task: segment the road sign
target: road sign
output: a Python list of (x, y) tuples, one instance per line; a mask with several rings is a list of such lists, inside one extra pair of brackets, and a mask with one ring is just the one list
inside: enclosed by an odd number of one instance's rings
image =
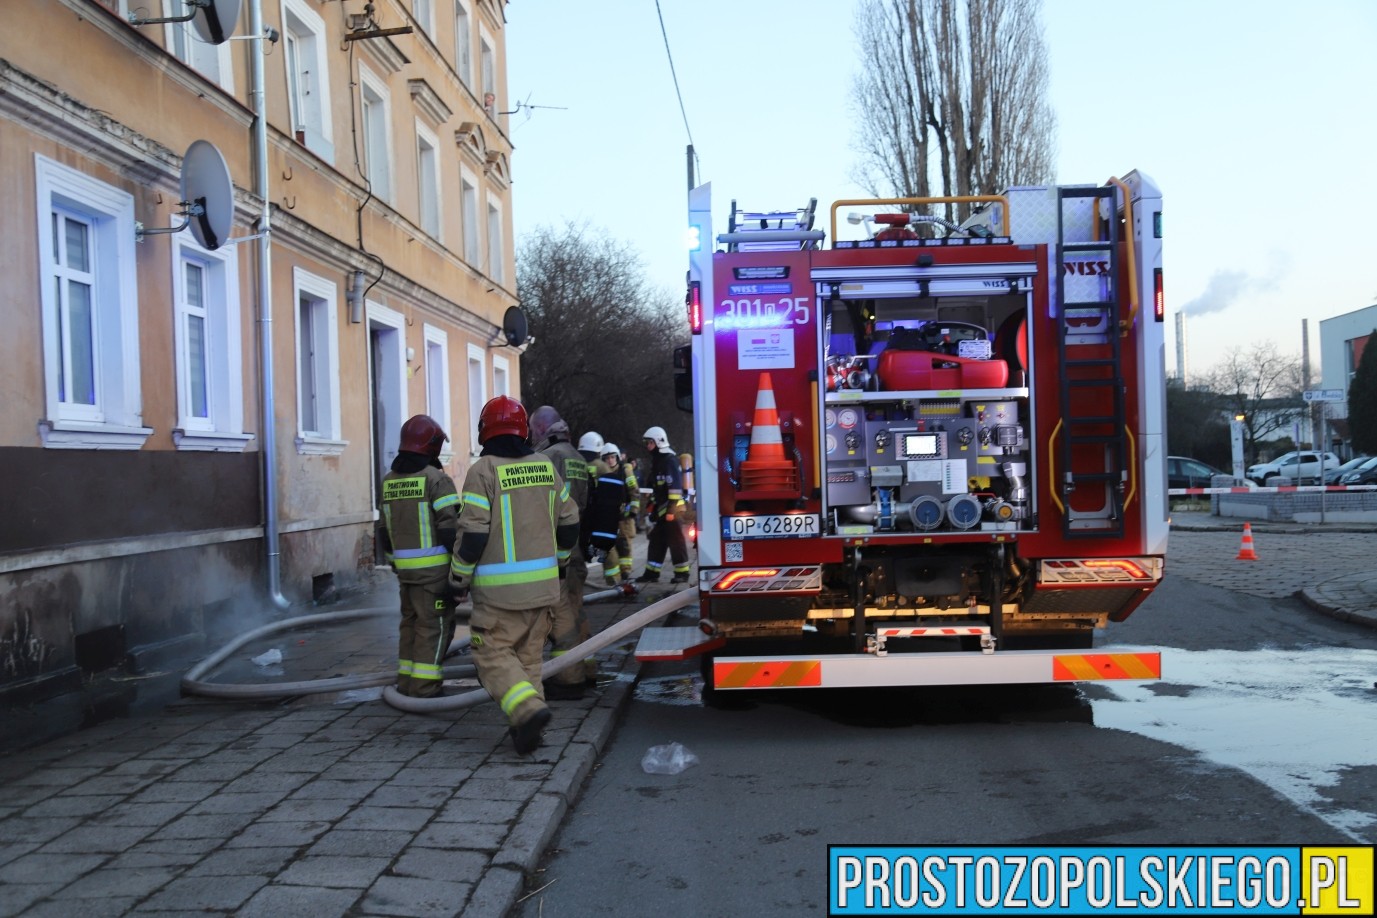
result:
[(1304, 401), (1309, 402), (1317, 402), (1340, 401), (1344, 400), (1344, 394), (1342, 389), (1326, 389), (1322, 390), (1306, 390), (1303, 394)]

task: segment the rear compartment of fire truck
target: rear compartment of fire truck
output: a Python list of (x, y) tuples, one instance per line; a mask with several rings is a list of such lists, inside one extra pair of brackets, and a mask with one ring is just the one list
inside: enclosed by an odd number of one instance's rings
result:
[[(1119, 353), (1116, 232), (1099, 243), (1108, 278), (1046, 277), (1050, 262), (1062, 270), (1063, 245), (1019, 245), (993, 233), (939, 232), (904, 242), (858, 241), (810, 253), (811, 290), (818, 305), (816, 418), (783, 425), (785, 450), (799, 459), (801, 493), (808, 490), (807, 453), (816, 457), (816, 503), (799, 499), (793, 507), (820, 510), (820, 539), (831, 544), (822, 563), (706, 573), (703, 627), (718, 639), (703, 660), (704, 689), (819, 686), (996, 683), (1152, 677), (1160, 666), (1155, 656), (1075, 654), (1092, 647), (1095, 629), (1128, 614), (1160, 579), (1160, 559), (1123, 560), (1124, 503), (1134, 486)], [(759, 500), (738, 481), (735, 508), (780, 512), (785, 504)], [(1054, 323), (1046, 321), (1048, 290), (1068, 304)], [(1069, 298), (1093, 303), (1079, 329)], [(750, 453), (744, 434), (730, 448), (739, 466)], [(1068, 282), (1090, 292), (1068, 293)]]

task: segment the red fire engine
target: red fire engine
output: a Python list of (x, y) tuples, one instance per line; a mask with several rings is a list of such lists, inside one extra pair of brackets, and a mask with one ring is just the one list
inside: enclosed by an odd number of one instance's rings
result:
[[(644, 660), (702, 654), (706, 691), (764, 688), (1048, 682), (1161, 677), (1158, 654), (1092, 648), (1094, 630), (1127, 617), (1160, 583), (1166, 546), (1165, 399), (1160, 193), (1148, 176), (1135, 172), (1102, 185), (1018, 188), (990, 197), (840, 201), (832, 205), (830, 235), (814, 228), (816, 201), (796, 211), (747, 213), (732, 204), (727, 232), (712, 236), (710, 185), (690, 193), (690, 223), (704, 244), (692, 254), (688, 298), (692, 343), (676, 360), (695, 415), (700, 627), (648, 630), (637, 653)], [(867, 237), (839, 241), (837, 221), (842, 210)]]

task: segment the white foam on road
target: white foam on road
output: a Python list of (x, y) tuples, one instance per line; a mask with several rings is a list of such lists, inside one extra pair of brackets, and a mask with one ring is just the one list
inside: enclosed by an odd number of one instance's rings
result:
[(1334, 648), (1189, 651), (1169, 648), (1142, 647), (1125, 649), (1162, 652), (1164, 683), (1192, 688), (1180, 695), (1156, 693), (1152, 683), (1097, 682), (1117, 697), (1093, 700), (1095, 725), (1124, 730), (1194, 750), (1209, 761), (1242, 770), (1358, 842), (1372, 843), (1377, 825), (1377, 813), (1341, 808), (1324, 791), (1338, 785), (1346, 769), (1377, 765), (1377, 650)]

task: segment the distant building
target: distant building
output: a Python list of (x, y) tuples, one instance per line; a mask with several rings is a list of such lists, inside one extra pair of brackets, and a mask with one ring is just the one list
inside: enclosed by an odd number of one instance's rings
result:
[[(233, 34), (245, 38), (255, 8), (275, 40), (203, 41), (195, 23), (131, 24), (130, 18), (184, 14), (184, 0), (7, 0), (0, 42), (0, 234), (6, 250), (0, 353), (0, 700), (47, 695), (91, 669), (142, 649), (198, 641), (235, 610), (271, 609), (272, 580), (288, 600), (299, 602), (364, 580), (374, 565), (375, 488), (395, 455), (399, 426), (411, 413), (431, 413), (452, 435), (446, 466), (460, 480), (475, 453), (477, 409), (494, 393), (519, 393), (518, 357), (499, 332), (505, 311), (515, 303), (503, 0), (244, 1)], [(189, 231), (136, 236), (136, 230), (178, 226), (182, 158), (196, 140), (212, 143), (226, 161), (233, 188), (231, 243), (202, 247)], [(257, 169), (254, 111), (267, 105), (267, 169)], [(254, 240), (265, 205), (255, 190), (265, 177), (270, 208), (266, 265)], [(264, 455), (264, 401), (277, 429), (272, 455)], [(253, 62), (263, 44), (264, 91), (255, 86)], [(261, 333), (271, 335), (271, 373), (262, 366)]]
[(1377, 326), (1377, 304), (1320, 321), (1321, 365), (1322, 369), (1321, 388), (1343, 390), (1343, 401), (1325, 403), (1329, 422), (1328, 446), (1346, 459), (1351, 453), (1347, 420), (1347, 397), (1350, 383), (1366, 347), (1370, 344)]

